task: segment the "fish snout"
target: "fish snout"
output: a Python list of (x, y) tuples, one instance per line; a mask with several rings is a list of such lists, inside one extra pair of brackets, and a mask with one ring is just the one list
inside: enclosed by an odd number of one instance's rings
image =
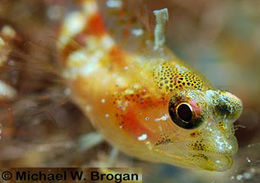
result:
[(224, 121), (226, 123), (232, 123), (236, 121), (238, 119), (242, 112), (242, 102), (239, 98), (232, 94), (228, 92), (220, 92), (219, 96), (216, 99), (214, 103), (215, 103), (215, 113), (217, 117), (217, 119)]

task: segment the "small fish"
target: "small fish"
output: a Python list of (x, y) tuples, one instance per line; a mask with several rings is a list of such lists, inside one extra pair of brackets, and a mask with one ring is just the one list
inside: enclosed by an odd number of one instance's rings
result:
[[(155, 162), (166, 163), (187, 168), (223, 171), (232, 167), (232, 155), (238, 151), (237, 141), (234, 135), (233, 123), (240, 115), (242, 111), (242, 103), (240, 99), (228, 92), (216, 89), (203, 76), (196, 72), (173, 54), (167, 47), (163, 46), (159, 49), (154, 49), (154, 45), (150, 35), (142, 27), (131, 29), (131, 22), (125, 30), (121, 20), (117, 22), (118, 27), (114, 27), (115, 31), (122, 30), (122, 43), (114, 38), (107, 27), (103, 17), (100, 13), (98, 3), (94, 0), (80, 0), (82, 9), (67, 16), (60, 31), (58, 45), (60, 61), (63, 69), (63, 76), (71, 93), (72, 98), (89, 118), (98, 131), (114, 146), (126, 153), (144, 160)], [(117, 1), (117, 6), (112, 8), (118, 10), (112, 13), (113, 19), (118, 19), (125, 16), (122, 1)], [(113, 4), (109, 3), (110, 9)]]

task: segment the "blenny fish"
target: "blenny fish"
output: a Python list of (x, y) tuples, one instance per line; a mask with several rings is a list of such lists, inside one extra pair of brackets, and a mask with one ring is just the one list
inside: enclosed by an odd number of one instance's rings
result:
[[(141, 24), (135, 19), (125, 21), (128, 16), (124, 7), (125, 1), (114, 1), (108, 4), (112, 10), (105, 17), (100, 8), (100, 2), (93, 0), (80, 0), (81, 10), (70, 13), (64, 20), (59, 34), (58, 43), (59, 57), (62, 69), (62, 73), (67, 85), (71, 92), (71, 96), (75, 102), (89, 118), (91, 122), (107, 141), (120, 150), (132, 156), (145, 160), (154, 162), (165, 163), (188, 168), (218, 171), (223, 171), (230, 168), (233, 162), (232, 155), (238, 151), (237, 141), (234, 135), (233, 123), (240, 115), (242, 111), (242, 101), (231, 93), (214, 88), (205, 78), (174, 55), (170, 49), (163, 45), (158, 49), (154, 48), (153, 36), (142, 27), (136, 27)], [(108, 15), (115, 23), (116, 27), (108, 28), (105, 19)], [(115, 34), (119, 34), (120, 39), (116, 39)]]

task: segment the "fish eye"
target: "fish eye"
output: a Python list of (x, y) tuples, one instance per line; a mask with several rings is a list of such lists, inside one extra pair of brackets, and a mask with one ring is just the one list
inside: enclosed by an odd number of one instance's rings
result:
[(183, 103), (179, 104), (176, 108), (176, 112), (179, 118), (184, 121), (186, 122), (190, 122), (192, 118), (193, 114), (193, 111), (191, 106), (187, 103)]
[(187, 102), (182, 102), (178, 104), (177, 105), (170, 102), (169, 105), (169, 113), (172, 120), (176, 125), (185, 129), (193, 129), (197, 127), (202, 123), (202, 119), (200, 115), (196, 114), (196, 113), (193, 106), (192, 106)]

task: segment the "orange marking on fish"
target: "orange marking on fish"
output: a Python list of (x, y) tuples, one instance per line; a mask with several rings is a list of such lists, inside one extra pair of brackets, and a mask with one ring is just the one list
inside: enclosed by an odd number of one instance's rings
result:
[(150, 140), (154, 137), (153, 133), (147, 129), (137, 117), (137, 115), (134, 110), (130, 107), (122, 117), (123, 127), (126, 131), (136, 137), (138, 137), (142, 135), (142, 134), (146, 134)]
[(102, 16), (98, 13), (97, 13), (93, 15), (92, 15), (88, 21), (86, 27), (85, 31), (83, 32), (89, 35), (97, 36), (99, 37), (103, 35), (107, 32), (105, 26)]
[(120, 66), (124, 66), (126, 63), (126, 58), (127, 60), (126, 54), (122, 49), (117, 46), (113, 46), (110, 50), (109, 53), (108, 53), (114, 65), (115, 64)]

